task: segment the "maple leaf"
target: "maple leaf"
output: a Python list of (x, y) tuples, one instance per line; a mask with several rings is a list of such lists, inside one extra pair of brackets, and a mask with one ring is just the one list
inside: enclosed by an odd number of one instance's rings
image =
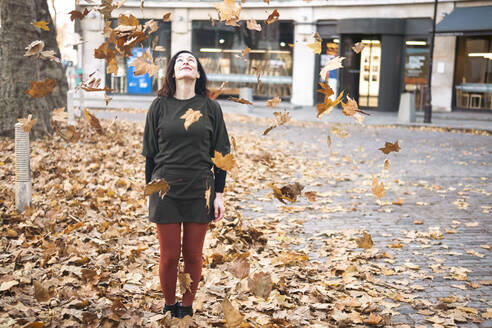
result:
[(352, 48), (354, 52), (358, 54), (359, 53), (363, 50), (365, 46), (364, 45), (362, 42), (357, 42), (357, 44), (356, 42)]
[(242, 51), (241, 53), (243, 57), (244, 57), (249, 53), (251, 49), (247, 46), (242, 50)]
[(189, 126), (196, 122), (202, 117), (202, 113), (199, 110), (195, 111), (191, 108), (190, 108), (186, 111), (187, 112), (180, 117), (180, 118), (185, 120), (184, 125), (185, 130), (188, 130)]
[(281, 98), (279, 96), (275, 96), (274, 98), (267, 100), (267, 106), (271, 107), (272, 108), (276, 107), (280, 102), (281, 104)]
[(228, 100), (232, 100), (232, 101), (244, 104), (252, 105), (254, 104), (249, 101), (245, 99), (241, 98), (233, 97), (232, 96), (228, 98)]
[(317, 118), (319, 118), (323, 115), (325, 114), (329, 114), (334, 107), (341, 102), (341, 99), (343, 95), (343, 91), (341, 91), (337, 98), (333, 100), (327, 95), (331, 89), (331, 93), (333, 93), (332, 89), (326, 83), (326, 91), (325, 91), (321, 93), (325, 93), (325, 95), (323, 103), (319, 104), (316, 105), (317, 114)]
[(244, 316), (236, 309), (233, 306), (226, 296), (221, 303), (221, 305), (222, 309), (227, 326), (228, 327), (239, 327), (244, 321)]
[(227, 270), (233, 274), (236, 278), (241, 279), (245, 278), (249, 276), (250, 266), (250, 265), (247, 259), (243, 258), (236, 258), (233, 262), (229, 263), (227, 267)]
[(277, 9), (274, 9), (274, 10), (268, 17), (265, 22), (265, 24), (270, 24), (275, 22), (278, 21), (279, 17), (279, 13), (278, 13)]
[(272, 289), (273, 284), (272, 282), (270, 273), (258, 272), (253, 275), (253, 278), (248, 278), (248, 286), (251, 292), (255, 295), (264, 298), (266, 301)]
[(378, 148), (378, 150), (381, 150), (384, 154), (388, 154), (392, 152), (399, 152), (401, 148), (399, 147), (398, 140), (394, 142), (396, 143), (385, 142), (385, 146), (382, 148)]
[(98, 134), (103, 135), (105, 134), (100, 124), (99, 120), (86, 109), (84, 109), (84, 116), (89, 122), (91, 126), (95, 128)]
[(139, 75), (143, 75), (146, 73), (148, 73), (150, 77), (157, 73), (158, 69), (159, 71), (159, 66), (154, 64), (152, 56), (150, 53), (150, 49), (147, 49), (142, 55), (142, 56), (137, 57), (130, 65), (135, 67), (134, 74), (135, 76)]
[(31, 23), (31, 24), (36, 27), (46, 31), (50, 31), (50, 28), (48, 26), (49, 22), (42, 20), (37, 22)]
[(37, 121), (37, 119), (32, 120), (32, 114), (29, 114), (27, 118), (21, 118), (17, 120), (21, 123), (21, 127), (24, 132), (30, 132), (33, 126)]
[(70, 11), (69, 13), (71, 22), (72, 21), (74, 21), (76, 19), (82, 20), (83, 19), (87, 16), (90, 11), (86, 8), (85, 9), (83, 12), (76, 10)]
[(217, 11), (218, 11), (219, 17), (221, 21), (227, 21), (231, 22), (239, 20), (240, 10), (241, 12), (241, 7), (240, 5), (236, 5), (236, 1), (234, 0), (224, 0), (223, 3), (214, 3), (214, 5)]
[(357, 246), (360, 248), (368, 249), (373, 247), (373, 242), (371, 236), (371, 235), (364, 231), (363, 232), (363, 237), (356, 239)]
[(371, 189), (374, 195), (379, 199), (379, 198), (383, 198), (385, 195), (385, 191), (383, 182), (379, 183), (378, 182), (376, 177), (372, 176), (372, 189)]
[[(165, 195), (170, 189), (170, 185), (164, 180), (166, 179), (155, 179), (145, 185), (144, 192), (144, 196), (148, 196), (153, 194), (154, 193), (159, 191), (159, 192), (164, 194)], [(163, 198), (164, 196), (160, 197)]]
[(34, 41), (24, 49), (26, 49), (24, 56), (32, 56), (37, 54), (41, 52), (43, 49), (45, 45), (44, 41), (39, 40), (35, 40), (37, 41)]
[(172, 12), (167, 12), (169, 13), (164, 14), (162, 19), (163, 19), (164, 22), (168, 22), (170, 21), (171, 13)]
[(257, 23), (256, 22), (253, 18), (246, 22), (247, 28), (247, 29), (252, 30), (261, 31), (262, 29), (261, 25)]
[(114, 9), (118, 8), (118, 5), (113, 5), (112, 2), (114, 0), (101, 0), (101, 5), (94, 8), (97, 10), (104, 16), (104, 20), (108, 21), (111, 17), (111, 14)]
[(347, 96), (347, 102), (345, 103), (342, 102), (342, 106), (343, 108), (342, 113), (346, 115), (347, 116), (351, 116), (360, 124), (362, 124), (362, 122), (364, 118), (365, 117), (361, 115), (361, 113), (363, 114), (370, 115), (358, 109), (358, 106), (356, 101)]
[(314, 36), (314, 37), (316, 41), (313, 43), (307, 44), (308, 47), (312, 49), (315, 54), (320, 54), (322, 49), (322, 40), (317, 31)]
[(236, 166), (236, 163), (233, 154), (230, 153), (225, 156), (224, 156), (219, 152), (215, 150), (214, 152), (214, 156), (212, 159), (213, 163), (219, 168), (223, 170), (228, 171), (232, 169), (232, 168)]
[(45, 81), (32, 81), (30, 82), (31, 86), (30, 89), (23, 91), (27, 94), (34, 98), (40, 98), (45, 96), (51, 93), (56, 85), (56, 81), (46, 77)]
[(345, 58), (346, 57), (341, 57), (337, 56), (326, 63), (326, 64), (322, 69), (320, 72), (320, 75), (323, 80), (327, 80), (329, 71), (343, 67), (342, 62)]

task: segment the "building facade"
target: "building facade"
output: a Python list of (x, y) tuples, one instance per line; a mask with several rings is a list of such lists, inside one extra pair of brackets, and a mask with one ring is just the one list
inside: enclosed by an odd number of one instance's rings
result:
[[(140, 1), (127, 0), (123, 7), (112, 11), (112, 25), (116, 24), (119, 15), (131, 13), (141, 21), (153, 19), (159, 22), (158, 38), (153, 55), (161, 69), (153, 77), (133, 75), (131, 60), (151, 45), (150, 40), (135, 49), (130, 58), (117, 57), (118, 73), (106, 75), (105, 61), (94, 58), (94, 49), (104, 42), (102, 17), (94, 10), (81, 22), (78, 31), (86, 42), (80, 47), (85, 79), (93, 72), (113, 90), (113, 105), (119, 106), (118, 99), (127, 104), (129, 98), (137, 108), (140, 100), (147, 103), (162, 85), (162, 79), (170, 57), (179, 50), (188, 49), (197, 54), (205, 68), (212, 88), (218, 88), (225, 81), (224, 94), (238, 96), (240, 88), (252, 88), (255, 99), (266, 99), (278, 96), (294, 105), (311, 106), (322, 101), (317, 91), (319, 82), (327, 82), (338, 92), (343, 91), (358, 102), (360, 107), (385, 111), (398, 111), (401, 92), (414, 92), (417, 109), (423, 109), (427, 90), (430, 64), (430, 46), (434, 0), (394, 0), (272, 1), (268, 4), (262, 1), (247, 1), (243, 3), (238, 28), (220, 22), (211, 25), (211, 17), (218, 18), (214, 3), (220, 1), (145, 1), (145, 7), (140, 10)], [(437, 14), (437, 33), (435, 38), (432, 71), (432, 106), (434, 111), (469, 110), (483, 110), (492, 112), (491, 96), (492, 74), (492, 18), (472, 27), (456, 26), (463, 18), (462, 8), (479, 8), (478, 12), (486, 12), (492, 5), (492, 1), (455, 1), (439, 0)], [(322, 80), (319, 73), (324, 64), (334, 56), (344, 56), (343, 68), (331, 72), (327, 81)], [(306, 44), (313, 42), (316, 31), (323, 39), (321, 54), (315, 54)], [(88, 92), (85, 96), (88, 105), (104, 104), (103, 95)], [(252, 18), (263, 27), (261, 32), (246, 29), (246, 21)], [(267, 24), (263, 23), (275, 8), (280, 13), (278, 22)], [(356, 42), (364, 44), (364, 49), (358, 54), (351, 49)], [(247, 45), (251, 50), (246, 59), (240, 54)], [(171, 22), (161, 21), (165, 13), (171, 13)], [(260, 72), (261, 85), (257, 86), (257, 72)]]

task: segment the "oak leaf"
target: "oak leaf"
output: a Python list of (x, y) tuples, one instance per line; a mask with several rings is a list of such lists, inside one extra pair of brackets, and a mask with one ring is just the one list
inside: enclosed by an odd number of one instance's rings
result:
[(31, 24), (36, 27), (46, 31), (50, 31), (50, 28), (48, 26), (49, 22), (42, 20), (37, 22), (31, 23)]
[(197, 110), (195, 111), (191, 108), (190, 108), (186, 111), (187, 112), (180, 117), (180, 118), (185, 120), (184, 125), (185, 130), (188, 131), (188, 129), (190, 126), (191, 125), (199, 120), (202, 115), (201, 111)]
[(31, 88), (23, 92), (27, 94), (34, 98), (40, 98), (45, 96), (51, 93), (56, 85), (56, 81), (46, 77), (45, 81), (31, 81), (30, 84), (31, 84)]
[(216, 149), (214, 152), (214, 156), (212, 159), (213, 163), (219, 168), (223, 170), (228, 171), (232, 169), (232, 168), (236, 166), (236, 163), (233, 154), (230, 153), (225, 156), (224, 156), (219, 152)]
[(27, 118), (21, 118), (17, 120), (21, 123), (21, 127), (24, 132), (30, 132), (33, 126), (37, 121), (37, 117), (36, 119), (32, 120), (32, 114), (29, 114)]
[(385, 146), (381, 148), (378, 148), (378, 150), (381, 150), (384, 154), (388, 154), (392, 152), (399, 152), (401, 148), (400, 148), (398, 144), (398, 140), (393, 143), (387, 142), (385, 142)]

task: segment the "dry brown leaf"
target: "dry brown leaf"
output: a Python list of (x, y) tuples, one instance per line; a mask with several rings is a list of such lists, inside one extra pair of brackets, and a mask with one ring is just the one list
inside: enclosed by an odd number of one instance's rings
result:
[(357, 246), (360, 248), (368, 249), (373, 247), (373, 242), (371, 236), (371, 235), (364, 231), (363, 232), (363, 236), (357, 239), (356, 240)]
[(30, 82), (31, 86), (31, 88), (27, 90), (24, 91), (24, 93), (29, 95), (34, 98), (40, 98), (45, 96), (51, 93), (56, 85), (56, 81), (46, 77), (45, 81), (32, 81)]
[(351, 116), (360, 124), (362, 124), (362, 122), (364, 118), (365, 117), (361, 115), (361, 113), (363, 114), (370, 115), (360, 110), (356, 101), (348, 96), (347, 97), (347, 102), (345, 103), (342, 102), (342, 106), (343, 108), (342, 113), (346, 115), (347, 116)]
[(385, 142), (385, 146), (382, 148), (377, 148), (380, 150), (385, 154), (388, 154), (392, 152), (399, 152), (401, 148), (400, 148), (398, 144), (398, 140), (394, 142), (396, 143)]
[(248, 286), (251, 292), (255, 295), (263, 298), (267, 300), (271, 292), (273, 284), (270, 273), (258, 272), (253, 275), (253, 278), (248, 278)]
[(196, 122), (203, 116), (201, 112), (202, 111), (197, 110), (195, 111), (191, 108), (190, 108), (186, 111), (187, 112), (180, 117), (180, 118), (185, 120), (184, 125), (185, 130), (188, 131), (188, 129), (192, 124)]
[(186, 293), (186, 291), (189, 291), (191, 294), (191, 285), (193, 281), (189, 273), (181, 272), (179, 272), (178, 277), (180, 290), (182, 294)]
[[(148, 196), (158, 191), (161, 193), (159, 194), (163, 193), (165, 195), (170, 189), (170, 185), (164, 180), (166, 179), (155, 179), (145, 185), (144, 192), (144, 196)], [(163, 198), (164, 196), (160, 197)]]
[(364, 323), (371, 325), (378, 325), (379, 323), (382, 319), (382, 317), (378, 315), (376, 315), (371, 312), (368, 318), (364, 320)]
[(213, 163), (219, 168), (226, 171), (229, 171), (236, 166), (236, 163), (234, 157), (232, 153), (230, 153), (225, 156), (224, 156), (219, 152), (216, 149), (214, 152), (214, 156), (212, 159)]
[(327, 135), (327, 139), (328, 147), (331, 148), (332, 147), (332, 143), (331, 136), (329, 135)]
[(31, 24), (36, 27), (46, 31), (50, 31), (50, 28), (48, 26), (49, 22), (41, 20), (41, 21), (36, 22), (32, 23)]
[(157, 31), (158, 29), (158, 23), (152, 19), (147, 21), (146, 21), (144, 25), (144, 31), (149, 30), (149, 34), (151, 34)]
[(290, 184), (282, 187), (281, 189), (277, 188), (273, 183), (267, 184), (272, 188), (274, 196), (280, 201), (285, 204), (284, 199), (290, 201), (290, 202), (294, 202), (297, 200), (297, 196), (299, 196), (304, 188), (304, 186), (297, 182), (293, 183), (295, 184)]
[(239, 327), (244, 321), (244, 316), (236, 309), (233, 306), (226, 296), (221, 304), (223, 313), (224, 313), (224, 317), (226, 321), (227, 327)]
[(170, 19), (171, 15), (171, 12), (167, 12), (169, 13), (164, 14), (163, 18), (162, 18), (164, 22), (168, 22), (172, 19)]
[(52, 61), (54, 61), (59, 63), (61, 62), (60, 58), (56, 57), (55, 54), (56, 54), (54, 50), (44, 50), (46, 51), (41, 51), (39, 54), (41, 59), (48, 59)]
[(389, 159), (385, 159), (384, 162), (384, 170), (389, 170), (390, 168), (390, 161)]
[(385, 189), (383, 183), (384, 182), (378, 183), (376, 176), (372, 176), (372, 189), (371, 189), (374, 195), (379, 199), (379, 198), (383, 198), (385, 195)]
[(320, 83), (320, 84), (322, 88), (317, 90), (319, 92), (325, 94), (324, 100), (323, 103), (319, 104), (316, 105), (317, 114), (317, 118), (321, 118), (320, 117), (325, 114), (329, 114), (331, 112), (332, 108), (339, 104), (343, 95), (343, 90), (334, 101), (330, 97), (333, 93), (333, 91), (330, 86), (326, 83)]
[(316, 192), (314, 191), (306, 191), (308, 192), (304, 192), (304, 196), (311, 202), (315, 202), (316, 200)]
[(277, 9), (274, 9), (274, 10), (268, 17), (265, 22), (265, 24), (270, 24), (275, 22), (278, 21), (279, 17), (279, 13), (278, 13)]
[(136, 76), (140, 75), (144, 75), (146, 73), (150, 74), (149, 75), (149, 76), (153, 76), (159, 70), (159, 66), (155, 64), (149, 49), (147, 49), (143, 54), (132, 61), (130, 65), (135, 66), (134, 75)]
[(41, 52), (43, 49), (45, 45), (44, 41), (40, 40), (35, 40), (37, 41), (34, 41), (25, 48), (26, 50), (24, 56), (32, 56), (37, 54)]
[(236, 278), (241, 279), (245, 278), (249, 276), (250, 266), (249, 262), (246, 258), (238, 257), (232, 262), (228, 264), (227, 269), (227, 270), (233, 274)]
[(87, 16), (90, 11), (86, 8), (85, 9), (83, 12), (76, 10), (70, 11), (69, 13), (71, 22), (72, 21), (74, 21), (76, 19), (82, 20), (83, 19)]
[(34, 292), (34, 296), (38, 302), (43, 302), (48, 301), (51, 297), (50, 293), (48, 289), (49, 288), (44, 287), (44, 285), (36, 280), (33, 280)]
[(241, 9), (240, 3), (239, 5), (237, 5), (235, 0), (225, 0), (221, 3), (214, 3), (214, 5), (217, 11), (218, 11), (219, 17), (221, 21), (227, 21), (231, 22), (239, 20), (239, 17)]
[(313, 52), (315, 54), (321, 54), (322, 47), (321, 42), (322, 41), (316, 41), (313, 43), (306, 44), (306, 46), (310, 48)]
[(397, 200), (392, 202), (393, 205), (399, 205), (399, 206), (403, 205), (404, 202), (403, 199), (399, 198)]
[(233, 97), (232, 96), (227, 99), (230, 100), (231, 100), (235, 102), (245, 104), (252, 105), (254, 104), (249, 101), (245, 99), (241, 98)]
[(246, 46), (242, 51), (241, 53), (244, 58), (247, 54), (249, 54), (249, 53), (251, 49), (247, 46)]
[(205, 191), (204, 199), (205, 199), (206, 206), (208, 211), (210, 211), (210, 204), (211, 190), (211, 186), (209, 186)]
[(91, 126), (95, 128), (98, 134), (103, 135), (105, 135), (104, 131), (101, 126), (98, 118), (97, 118), (93, 115), (86, 109), (84, 109), (84, 117), (87, 119)]
[(212, 99), (216, 99), (222, 92), (224, 88), (227, 83), (227, 81), (226, 81), (224, 82), (223, 82), (219, 88), (214, 90), (209, 97)]
[(364, 45), (362, 42), (357, 42), (357, 44), (356, 42), (352, 48), (354, 52), (358, 54), (359, 53), (362, 51), (365, 46)]
[(107, 74), (117, 74), (118, 68), (118, 66), (116, 62), (116, 60), (113, 56), (113, 58), (111, 58), (108, 65), (107, 66)]
[(80, 137), (80, 133), (76, 131), (74, 126), (70, 125), (66, 127), (59, 127), (56, 123), (56, 125), (53, 124), (54, 129), (66, 142), (70, 142), (75, 143), (79, 141)]
[(252, 30), (261, 31), (262, 29), (261, 25), (259, 24), (252, 18), (246, 22), (247, 26), (247, 29)]
[(277, 105), (281, 103), (281, 98), (279, 96), (275, 96), (274, 98), (267, 100), (267, 106), (271, 107), (272, 108), (276, 107)]
[(33, 126), (37, 121), (37, 119), (32, 120), (32, 114), (29, 114), (27, 118), (21, 118), (17, 121), (21, 123), (21, 127), (24, 132), (30, 132)]
[(320, 72), (320, 75), (323, 80), (328, 80), (328, 77), (329, 71), (343, 67), (342, 62), (345, 58), (346, 57), (341, 57), (337, 56), (326, 63), (326, 64), (322, 69)]
[(275, 112), (273, 113), (275, 117), (276, 121), (276, 123), (268, 128), (263, 132), (263, 135), (267, 135), (272, 129), (280, 126), (283, 125), (288, 122), (291, 118), (289, 114), (289, 111), (288, 113), (284, 107), (284, 111), (282, 112)]

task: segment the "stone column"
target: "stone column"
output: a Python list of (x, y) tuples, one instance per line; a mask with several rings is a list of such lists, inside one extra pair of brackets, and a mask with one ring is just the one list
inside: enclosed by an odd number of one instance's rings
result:
[(181, 50), (192, 50), (192, 24), (189, 19), (188, 12), (188, 8), (175, 8), (174, 18), (171, 27), (171, 57), (177, 52)]
[(450, 112), (452, 109), (453, 86), (455, 62), (456, 38), (455, 36), (436, 36), (434, 46), (433, 65), (432, 80), (431, 84), (432, 92), (432, 105), (433, 111), (439, 111)]
[(311, 20), (312, 16), (312, 8), (300, 8), (299, 20), (295, 21), (294, 34), (293, 67), (293, 75), (291, 104), (299, 106), (314, 106), (314, 76), (317, 72), (314, 71), (315, 67), (315, 55), (311, 48), (307, 47), (305, 44), (314, 42), (313, 36), (316, 31), (316, 24)]

